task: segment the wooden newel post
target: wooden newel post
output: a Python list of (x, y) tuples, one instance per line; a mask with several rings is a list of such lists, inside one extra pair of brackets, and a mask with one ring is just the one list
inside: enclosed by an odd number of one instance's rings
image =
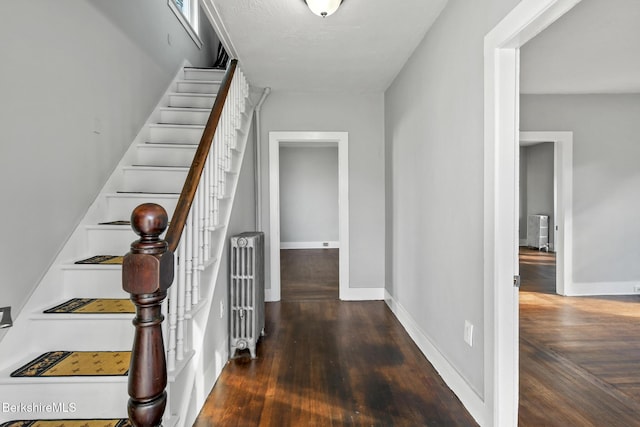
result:
[(123, 289), (131, 294), (131, 299), (136, 307), (136, 315), (134, 320), (135, 334), (128, 377), (128, 391), (129, 395), (128, 412), (131, 422), (138, 427), (154, 427), (160, 425), (166, 404), (166, 391), (167, 377), (165, 353), (161, 325), (163, 318), (161, 311), (161, 305), (173, 280), (173, 253), (167, 250), (167, 243), (159, 238), (167, 227), (168, 219), (166, 211), (157, 204), (147, 203), (139, 206), (132, 212), (131, 221), (133, 230), (141, 237), (132, 243), (130, 252), (123, 259)]

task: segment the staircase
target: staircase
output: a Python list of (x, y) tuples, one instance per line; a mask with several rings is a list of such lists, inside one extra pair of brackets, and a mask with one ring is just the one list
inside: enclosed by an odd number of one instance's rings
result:
[[(110, 425), (126, 425), (128, 396), (126, 371), (102, 367), (127, 365), (134, 335), (132, 305), (122, 287), (122, 257), (129, 249), (130, 243), (137, 238), (128, 222), (132, 211), (139, 204), (151, 202), (163, 206), (171, 218), (225, 70), (184, 67), (178, 74), (82, 221), (69, 239), (17, 318), (0, 345), (0, 424), (13, 420), (58, 419), (90, 419), (115, 420)], [(248, 87), (241, 72), (235, 72), (241, 82), (234, 89), (236, 115), (224, 123), (225, 136), (216, 135), (214, 159), (217, 194), (211, 194), (210, 208), (212, 216), (200, 231), (200, 259), (193, 258), (193, 266), (185, 274), (191, 279), (183, 296), (178, 296), (175, 283), (162, 309), (166, 319), (163, 324), (168, 370), (168, 403), (163, 422), (164, 426), (191, 425), (209, 390), (227, 358), (226, 337), (221, 337), (213, 348), (205, 343), (210, 322), (226, 322), (218, 309), (227, 301), (213, 301), (215, 288), (228, 283), (216, 283), (222, 255), (227, 239), (226, 232), (248, 135), (253, 108), (248, 101)], [(78, 359), (94, 361), (95, 370), (85, 375), (77, 374)], [(48, 355), (25, 371), (27, 376), (10, 376), (17, 370), (44, 354)], [(63, 360), (50, 371), (44, 371), (45, 362)], [(60, 312), (69, 300), (76, 312)], [(203, 347), (217, 355), (203, 358)], [(71, 369), (72, 375), (56, 376), (66, 369)], [(34, 371), (43, 371), (42, 376), (32, 376)], [(215, 359), (215, 366), (210, 366), (209, 359)], [(209, 378), (203, 381), (205, 370)]]

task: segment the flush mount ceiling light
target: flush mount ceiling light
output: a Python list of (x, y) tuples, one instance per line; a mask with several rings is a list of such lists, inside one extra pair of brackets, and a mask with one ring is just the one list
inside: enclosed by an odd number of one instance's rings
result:
[(338, 8), (342, 2), (342, 0), (304, 0), (307, 5), (313, 13), (324, 18), (334, 13)]

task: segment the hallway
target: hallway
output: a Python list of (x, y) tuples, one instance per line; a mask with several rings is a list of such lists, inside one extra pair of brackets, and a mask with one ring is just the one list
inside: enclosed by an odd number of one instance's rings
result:
[[(244, 354), (228, 363), (194, 426), (372, 426), (475, 426), (475, 422), (434, 370), (383, 302), (343, 302), (323, 290), (333, 289), (326, 284), (289, 296), (289, 301), (266, 304), (266, 335), (258, 345), (258, 359), (252, 360)], [(555, 255), (529, 250), (521, 258), (522, 287), (520, 294), (520, 394), (519, 423), (520, 427), (612, 426), (639, 427), (640, 399), (640, 296), (606, 297), (560, 297), (554, 291)], [(317, 274), (330, 281), (332, 276), (318, 266), (284, 266), (304, 283), (304, 273)], [(326, 266), (331, 264), (331, 253), (327, 251), (325, 260), (315, 259)]]
[(522, 286), (520, 292), (520, 393), (519, 426), (594, 426), (623, 427), (640, 426), (640, 329), (640, 296), (574, 297), (563, 297), (555, 294), (555, 254), (521, 248), (521, 265)]
[(266, 335), (258, 344), (258, 359), (252, 360), (245, 354), (228, 362), (196, 422), (195, 427), (224, 426), (408, 426), (476, 426), (475, 421), (425, 358), (383, 301), (347, 302), (337, 300), (337, 250), (283, 251), (282, 261), (283, 281), (283, 301), (266, 305)]

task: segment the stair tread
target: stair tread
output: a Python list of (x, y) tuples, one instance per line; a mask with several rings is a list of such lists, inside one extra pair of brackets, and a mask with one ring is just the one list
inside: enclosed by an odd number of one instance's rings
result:
[[(167, 95), (171, 96), (175, 96), (202, 97), (208, 97), (215, 98), (217, 94), (209, 93), (188, 92), (172, 92)], [(190, 108), (188, 107), (179, 107), (182, 108)], [(196, 108), (200, 108), (198, 107), (193, 107)]]
[(130, 314), (135, 313), (135, 307), (129, 298), (72, 298), (43, 311), (44, 314), (88, 314)]
[(43, 427), (127, 427), (131, 427), (132, 425), (128, 419), (122, 418), (89, 418), (75, 419), (67, 418), (65, 419), (18, 419), (5, 422), (0, 425), (0, 427), (28, 427), (32, 426)]
[(198, 80), (182, 79), (177, 81), (178, 83), (199, 84), (221, 84), (222, 80)]
[(74, 264), (83, 265), (121, 265), (123, 260), (123, 255), (95, 255), (81, 260), (79, 260), (74, 262)]
[(154, 145), (163, 145), (180, 146), (197, 148), (199, 144), (198, 143), (180, 142), (157, 142), (147, 141), (143, 144)]
[(176, 148), (194, 150), (199, 146), (197, 144), (177, 143), (163, 143), (145, 142), (137, 144), (137, 148), (162, 149), (171, 149)]
[(177, 107), (167, 106), (169, 107), (163, 107), (158, 109), (161, 111), (168, 111), (177, 112), (181, 111), (188, 112), (197, 112), (202, 113), (209, 112), (212, 110), (207, 108), (191, 107)]
[(136, 171), (134, 170), (141, 171), (165, 171), (169, 170), (182, 172), (190, 170), (188, 166), (159, 165), (139, 165), (135, 165), (125, 166), (121, 170)]
[(128, 374), (131, 351), (78, 351), (56, 350), (43, 353), (24, 364), (11, 373), (9, 377), (18, 378), (28, 377), (32, 378), (51, 377), (80, 377), (124, 376)]
[(226, 70), (226, 68), (219, 67), (215, 67), (195, 66), (185, 66), (184, 69), (195, 70), (203, 70), (216, 71), (220, 71), (225, 72)]
[(206, 125), (192, 124), (180, 124), (156, 123), (152, 123), (154, 124), (149, 124), (149, 127), (162, 128), (175, 128), (196, 129), (204, 129)]
[(129, 220), (115, 220), (113, 221), (101, 222), (97, 224), (99, 225), (131, 225), (131, 221)]
[[(117, 195), (151, 195), (155, 196), (157, 195), (161, 196), (162, 195), (171, 196), (175, 195), (179, 196), (180, 193), (166, 192), (160, 192), (138, 191), (118, 191), (114, 194)], [(113, 195), (113, 193), (110, 194)]]

